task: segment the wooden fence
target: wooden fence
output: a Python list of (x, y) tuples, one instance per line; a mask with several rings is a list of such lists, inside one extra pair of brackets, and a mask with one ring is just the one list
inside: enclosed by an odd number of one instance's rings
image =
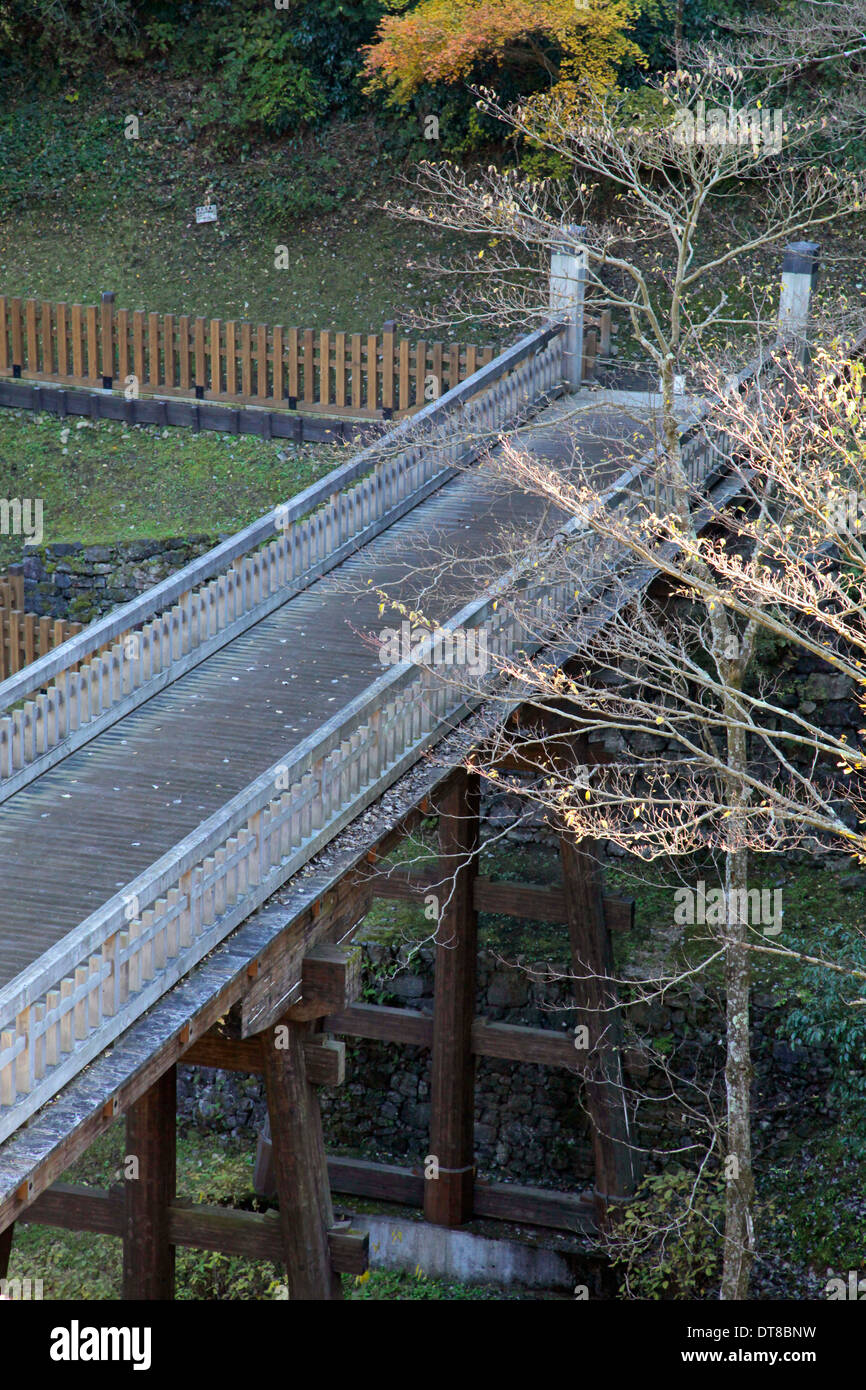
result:
[[(0, 375), (72, 386), (123, 390), (131, 396), (176, 396), (254, 406), (370, 417), (403, 415), (448, 392), (494, 358), (494, 347), (398, 338), (393, 321), (385, 324), (381, 335), (308, 330), (240, 321), (116, 309), (113, 294), (107, 292), (99, 305), (82, 305), (0, 296)], [(608, 357), (612, 330), (610, 310), (585, 316), (583, 376), (593, 378), (598, 357)]]
[(0, 296), (0, 375), (32, 378), (64, 385), (115, 388), (134, 395), (172, 395), (237, 404), (370, 416), (403, 414), (441, 396), (495, 357), (494, 347), (399, 338), (391, 321), (377, 334), (305, 330), (240, 321), (116, 309), (113, 294), (106, 293), (99, 305), (80, 305)]
[(81, 624), (23, 612), (23, 579), (20, 575), (2, 574), (0, 578), (0, 681), (18, 672), (35, 660), (83, 629)]

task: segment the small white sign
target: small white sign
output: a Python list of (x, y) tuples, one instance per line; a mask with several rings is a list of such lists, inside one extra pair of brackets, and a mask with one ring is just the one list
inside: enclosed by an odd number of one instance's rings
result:
[(214, 204), (206, 204), (208, 205), (197, 206), (195, 210), (195, 218), (197, 224), (217, 221), (217, 206)]

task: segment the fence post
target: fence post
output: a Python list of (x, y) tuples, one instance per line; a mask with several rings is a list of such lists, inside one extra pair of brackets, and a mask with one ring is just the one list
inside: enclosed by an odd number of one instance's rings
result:
[(394, 356), (396, 324), (395, 320), (388, 320), (383, 325), (382, 374), (382, 390), (383, 418), (387, 420), (392, 419), (395, 404), (394, 393)]
[(114, 330), (113, 309), (115, 296), (114, 292), (103, 292), (101, 296), (101, 364), (102, 386), (103, 390), (111, 390), (113, 385), (114, 365)]
[(779, 309), (777, 345), (789, 341), (795, 355), (804, 367), (809, 361), (808, 326), (811, 296), (817, 281), (820, 247), (818, 243), (804, 241), (791, 243), (786, 247), (782, 270), (782, 277)]
[(585, 231), (583, 226), (564, 225), (562, 229), (564, 240), (551, 252), (550, 281), (550, 309), (555, 317), (565, 322), (566, 328), (563, 358), (564, 376), (569, 389), (575, 391), (580, 389), (582, 378), (585, 294), (587, 271), (587, 255), (585, 247), (578, 244)]

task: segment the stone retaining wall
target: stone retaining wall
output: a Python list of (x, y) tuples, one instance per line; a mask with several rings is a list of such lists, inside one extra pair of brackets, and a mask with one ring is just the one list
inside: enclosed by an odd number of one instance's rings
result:
[(9, 568), (24, 575), (25, 611), (85, 623), (105, 615), (114, 608), (134, 598), (175, 571), (212, 548), (220, 538), (198, 535), (185, 538), (172, 538), (86, 545), (77, 542), (57, 543), (28, 552), (21, 563)]

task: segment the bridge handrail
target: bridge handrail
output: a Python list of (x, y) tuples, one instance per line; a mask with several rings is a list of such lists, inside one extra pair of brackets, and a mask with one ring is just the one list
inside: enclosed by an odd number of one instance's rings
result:
[(45, 685), (61, 671), (86, 659), (116, 638), (169, 606), (183, 593), (227, 569), (237, 559), (249, 553), (291, 521), (299, 519), (370, 471), (385, 451), (390, 456), (402, 439), (412, 444), (420, 426), (437, 423), (439, 418), (458, 408), (544, 346), (563, 329), (557, 324), (548, 324), (521, 338), (465, 381), (397, 424), (382, 440), (378, 440), (310, 486), (262, 516), (132, 600), (84, 627), (81, 631), (0, 684), (0, 711)]
[[(428, 675), (413, 664), (388, 672), (278, 764), (268, 770), (0, 990), (0, 1142), (180, 978), (334, 834), (413, 763), (425, 746), (436, 739), (443, 718), (458, 716), (466, 701), (449, 706), (446, 685), (431, 685)], [(523, 363), (504, 384), (515, 402), (530, 382), (547, 390), (560, 380), (561, 340), (556, 327), (533, 339), (533, 361)], [(484, 598), (469, 605), (446, 626), (454, 628), (485, 608)], [(493, 619), (492, 632), (501, 628), (505, 610)]]
[[(443, 730), (484, 696), (434, 679), (435, 667), (424, 664), (440, 634), (484, 625), (496, 656), (541, 647), (547, 620), (580, 606), (572, 578), (549, 580), (520, 563), (431, 635), (412, 661), (389, 670), (279, 762), (275, 763), (0, 991), (0, 1142), (189, 970), (363, 808), (381, 795)], [(711, 412), (703, 407), (682, 426), (688, 467), (703, 476), (712, 472), (714, 451), (695, 431)], [(634, 495), (632, 485), (649, 477), (659, 452), (654, 446), (614, 481), (604, 497), (607, 503)], [(500, 599), (523, 573), (529, 577), (521, 599), (532, 604), (532, 637), (527, 641), (527, 622)], [(572, 538), (587, 525), (574, 517), (559, 533)], [(744, 386), (763, 366), (764, 358), (740, 375)]]
[(405, 512), (446, 479), (481, 445), (465, 428), (467, 413), (484, 434), (499, 432), (545, 389), (557, 386), (555, 365), (547, 357), (543, 383), (532, 364), (562, 332), (559, 324), (550, 323), (529, 334), (470, 377), (323, 478), (138, 597), (88, 627), (0, 684), (0, 712), (16, 707), (0, 721), (0, 800), (5, 797), (266, 615)]

